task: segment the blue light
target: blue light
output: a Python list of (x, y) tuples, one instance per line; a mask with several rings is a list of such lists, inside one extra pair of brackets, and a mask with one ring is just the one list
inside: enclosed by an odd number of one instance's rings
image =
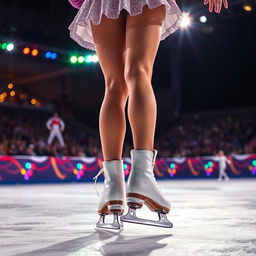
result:
[(51, 52), (46, 52), (45, 54), (45, 58), (48, 58), (46, 59), (51, 58)]
[(51, 59), (53, 59), (53, 60), (57, 58), (58, 57), (57, 53), (53, 52), (51, 55)]

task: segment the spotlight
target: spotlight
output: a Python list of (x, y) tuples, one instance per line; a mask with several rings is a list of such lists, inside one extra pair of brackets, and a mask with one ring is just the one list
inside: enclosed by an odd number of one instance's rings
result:
[(74, 64), (77, 63), (77, 56), (71, 56), (70, 58), (70, 62)]
[(56, 59), (58, 55), (56, 54), (58, 53), (53, 52), (49, 52), (49, 51), (45, 53), (45, 58), (54, 60), (55, 59)]
[(246, 4), (246, 5), (243, 6), (243, 9), (248, 12), (252, 11), (252, 6)]
[(32, 56), (34, 56), (34, 57), (38, 55), (39, 53), (38, 49), (33, 49), (31, 52)]
[(187, 28), (190, 24), (191, 26), (192, 19), (189, 14), (190, 13), (185, 13), (184, 11), (182, 19), (180, 24), (181, 28)]
[(37, 103), (36, 99), (31, 99), (31, 104), (34, 105)]
[(87, 63), (91, 63), (93, 61), (93, 57), (90, 55), (89, 55), (85, 57), (85, 62)]
[(10, 94), (10, 96), (13, 96), (11, 97), (15, 96), (16, 92), (15, 94), (15, 91), (11, 91)]
[(30, 48), (29, 47), (25, 47), (24, 49), (23, 47), (23, 54), (27, 55), (28, 54), (30, 53)]
[(207, 20), (206, 16), (201, 16), (199, 19), (201, 23), (205, 23)]
[(8, 89), (12, 89), (14, 85), (11, 83), (8, 84)]
[(9, 51), (12, 51), (14, 48), (14, 44), (12, 43), (8, 43), (6, 48), (8, 52)]
[(96, 54), (92, 56), (92, 60), (94, 63), (98, 62), (98, 56)]
[(49, 59), (50, 57), (51, 59), (51, 52), (46, 52), (45, 54), (45, 58)]
[(79, 56), (78, 58), (78, 62), (81, 63), (82, 63), (86, 60), (85, 59), (83, 56)]
[(57, 58), (58, 57), (57, 53), (53, 52), (51, 55), (51, 59), (53, 59), (53, 60)]
[(5, 42), (4, 42), (2, 43), (1, 44), (1, 48), (2, 50), (6, 50), (7, 49), (7, 45), (9, 45)]

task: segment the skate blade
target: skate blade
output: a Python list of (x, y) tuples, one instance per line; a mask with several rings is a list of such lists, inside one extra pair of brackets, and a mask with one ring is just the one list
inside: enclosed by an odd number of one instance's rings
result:
[(129, 208), (128, 213), (125, 215), (121, 217), (121, 219), (123, 222), (127, 222), (132, 223), (146, 225), (154, 226), (166, 228), (172, 228), (173, 226), (173, 225), (168, 219), (165, 213), (158, 213), (159, 220), (157, 221), (144, 219), (142, 218), (138, 218), (136, 215), (136, 209), (133, 209)]
[(105, 223), (105, 220), (106, 214), (101, 214), (100, 217), (99, 221), (96, 223), (96, 227), (98, 228), (107, 229), (113, 229), (118, 230), (122, 228), (123, 228), (123, 224), (121, 220), (119, 220), (119, 215), (118, 213), (114, 213), (113, 216), (113, 222), (111, 223)]

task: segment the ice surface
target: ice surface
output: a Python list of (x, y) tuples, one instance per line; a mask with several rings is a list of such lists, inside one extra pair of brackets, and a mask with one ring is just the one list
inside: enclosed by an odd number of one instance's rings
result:
[[(167, 229), (134, 224), (124, 223), (124, 230), (118, 231), (96, 230), (95, 224), (98, 219), (97, 211), (98, 197), (92, 184), (25, 185), (5, 186), (0, 186), (0, 256), (7, 256), (15, 255), (24, 256), (65, 256), (124, 255), (135, 256), (158, 255), (163, 256), (167, 255), (176, 256), (252, 256), (256, 255), (256, 179), (238, 179), (227, 182), (220, 182), (213, 180), (163, 181), (158, 183), (165, 195), (172, 203), (172, 210), (168, 216), (175, 226), (171, 229)], [(137, 216), (157, 218), (156, 214), (143, 207)], [(100, 190), (103, 184), (98, 184)]]

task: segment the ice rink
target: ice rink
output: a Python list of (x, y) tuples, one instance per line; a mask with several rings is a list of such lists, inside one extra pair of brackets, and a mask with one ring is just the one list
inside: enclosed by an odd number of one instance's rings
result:
[[(98, 197), (92, 184), (82, 184), (30, 185), (0, 186), (0, 256), (18, 255), (27, 256), (59, 256), (128, 255), (143, 256), (147, 255), (196, 256), (252, 256), (256, 255), (256, 179), (238, 179), (227, 182), (219, 182), (215, 180), (202, 180), (170, 181), (158, 182), (163, 192), (172, 203), (172, 209), (169, 218), (174, 224), (173, 229), (168, 229), (125, 223), (123, 231), (96, 230), (95, 224), (98, 219), (97, 210)], [(144, 207), (137, 216), (146, 216), (149, 211)], [(102, 182), (97, 184), (99, 192), (102, 188)], [(147, 215), (155, 219), (155, 212)]]

